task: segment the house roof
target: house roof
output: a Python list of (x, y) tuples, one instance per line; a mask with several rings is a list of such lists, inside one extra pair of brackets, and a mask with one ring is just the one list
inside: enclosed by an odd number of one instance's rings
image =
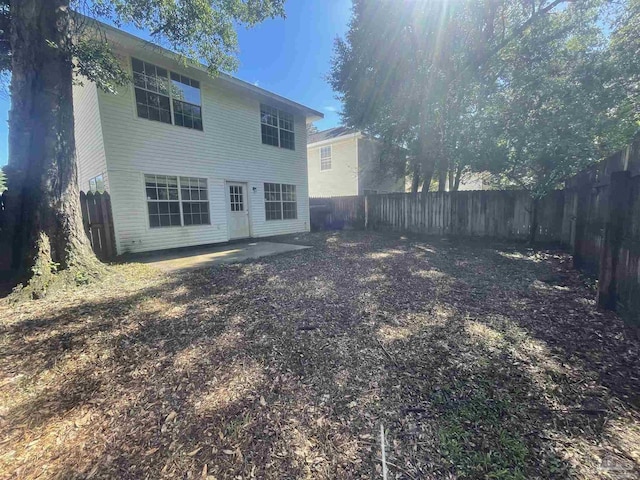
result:
[[(278, 105), (289, 108), (302, 114), (306, 117), (308, 123), (324, 118), (324, 114), (311, 108), (242, 80), (236, 78), (228, 74), (220, 72), (216, 78), (208, 77), (213, 81), (219, 81), (223, 82), (228, 86), (236, 90), (239, 90), (250, 96), (274, 102)], [(100, 30), (104, 31), (109, 39), (115, 43), (127, 49), (143, 49), (147, 52), (151, 52), (168, 58), (175, 62), (180, 62), (180, 55), (170, 50), (94, 19), (86, 17), (89, 22), (94, 22)], [(205, 64), (198, 63), (188, 63), (188, 68), (195, 69), (208, 75), (208, 70)]]
[(340, 127), (336, 127), (314, 133), (308, 136), (307, 144), (312, 144), (334, 139), (341, 137), (353, 135), (359, 133), (356, 129), (354, 129), (342, 126), (338, 126)]

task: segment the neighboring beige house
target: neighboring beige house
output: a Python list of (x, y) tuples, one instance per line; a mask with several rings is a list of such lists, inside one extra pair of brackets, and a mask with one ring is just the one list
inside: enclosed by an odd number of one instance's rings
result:
[(211, 79), (204, 66), (186, 66), (171, 52), (114, 28), (100, 24), (110, 43), (131, 74), (135, 82), (119, 89), (116, 95), (103, 92), (88, 80), (74, 87), (74, 105), (80, 190), (105, 190), (110, 192), (117, 252), (139, 252), (216, 243), (238, 238), (271, 236), (309, 230), (306, 124), (324, 117), (321, 113), (290, 100), (224, 74)]
[[(344, 127), (337, 127), (309, 135), (307, 147), (309, 188), (309, 197), (324, 197), (358, 195), (378, 193), (404, 192), (404, 176), (398, 176), (389, 173), (382, 168), (390, 163), (383, 158), (385, 153), (380, 143), (373, 139), (367, 137), (360, 132)], [(403, 155), (402, 150), (398, 150), (398, 154)]]

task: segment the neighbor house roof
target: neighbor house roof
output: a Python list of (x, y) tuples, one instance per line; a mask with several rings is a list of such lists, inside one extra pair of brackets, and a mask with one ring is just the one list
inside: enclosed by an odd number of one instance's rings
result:
[[(219, 73), (217, 77), (210, 79), (213, 81), (220, 81), (224, 83), (235, 90), (239, 90), (248, 95), (260, 99), (264, 99), (289, 108), (305, 115), (308, 123), (325, 118), (322, 113), (311, 108), (293, 101), (287, 98), (261, 88), (257, 86), (234, 77), (225, 73)], [(96, 26), (102, 31), (106, 32), (107, 38), (113, 42), (128, 50), (144, 50), (148, 53), (156, 54), (170, 59), (174, 62), (180, 62), (180, 55), (156, 44), (149, 42), (129, 33), (116, 28), (94, 19), (86, 17), (91, 22), (95, 22)], [(206, 66), (200, 63), (193, 63), (189, 62), (186, 68), (195, 69), (208, 75), (208, 71)]]
[(348, 136), (353, 136), (359, 134), (358, 130), (342, 126), (341, 126), (317, 132), (309, 135), (307, 142), (308, 145)]

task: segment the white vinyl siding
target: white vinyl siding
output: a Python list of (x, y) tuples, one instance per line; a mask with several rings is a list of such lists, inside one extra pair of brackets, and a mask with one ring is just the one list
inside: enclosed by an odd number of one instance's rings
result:
[(106, 157), (103, 136), (103, 132), (100, 117), (97, 86), (83, 77), (80, 82), (74, 83), (73, 91), (76, 149), (78, 169), (78, 183), (80, 191), (87, 192), (91, 190), (91, 180), (97, 181), (97, 177), (102, 177), (103, 189), (109, 190), (108, 183)]
[(309, 193), (311, 197), (324, 197), (358, 195), (358, 186), (357, 139), (352, 137), (345, 139), (337, 139), (331, 145), (331, 170), (322, 170), (321, 149), (317, 146), (311, 146), (308, 150)]
[[(295, 151), (262, 144), (260, 123), (258, 119), (261, 104), (259, 99), (249, 97), (200, 72), (185, 71), (186, 76), (200, 81), (204, 132), (137, 118), (133, 85), (120, 88), (117, 95), (99, 92), (99, 100), (112, 200), (112, 205), (118, 253), (146, 251), (229, 241), (226, 211), (230, 208), (225, 182), (247, 182), (246, 196), (252, 237), (260, 237), (308, 231), (309, 223), (306, 148), (306, 127), (303, 115), (295, 115), (292, 127), (295, 140)], [(210, 209), (210, 225), (195, 225), (158, 230), (149, 227), (143, 174), (165, 175), (206, 179)], [(296, 218), (274, 222), (265, 220), (264, 183), (296, 185)], [(149, 62), (172, 71), (179, 70), (177, 64), (162, 63), (162, 59), (149, 53)]]

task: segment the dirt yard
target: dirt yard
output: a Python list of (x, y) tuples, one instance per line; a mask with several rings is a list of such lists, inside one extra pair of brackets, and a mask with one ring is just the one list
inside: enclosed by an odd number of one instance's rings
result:
[(570, 269), (570, 258), (555, 252), (535, 252), (499, 244), (453, 243), (356, 232), (287, 236), (286, 241), (315, 246), (311, 249), (241, 264), (170, 275), (136, 264), (115, 266), (103, 283), (19, 306), (0, 304), (0, 478), (368, 479), (381, 477), (380, 424), (386, 429), (389, 479), (489, 478), (494, 479), (571, 478), (631, 479), (640, 476), (640, 347), (614, 314), (595, 312), (593, 283)]

